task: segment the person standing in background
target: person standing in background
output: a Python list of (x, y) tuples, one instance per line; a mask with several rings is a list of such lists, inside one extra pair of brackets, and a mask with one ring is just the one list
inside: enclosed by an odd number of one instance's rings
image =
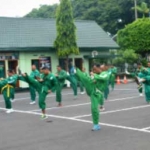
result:
[(111, 66), (110, 70), (111, 69), (110, 83), (110, 84), (113, 91), (115, 86), (115, 81), (117, 73), (117, 68), (115, 66)]
[[(34, 87), (30, 85), (29, 84), (29, 88), (31, 100), (30, 104), (35, 104), (36, 102), (35, 103), (36, 97), (36, 91)], [(30, 77), (33, 78), (40, 77), (40, 74), (35, 65), (33, 65), (31, 66), (32, 72), (31, 70)]]
[[(78, 81), (80, 89), (80, 94), (84, 94), (85, 92), (84, 86), (82, 82), (79, 80)], [(89, 75), (87, 73), (85, 67), (82, 67), (82, 71), (86, 77), (87, 76)]]
[(59, 64), (57, 67), (57, 73), (55, 75), (57, 80), (56, 95), (56, 102), (58, 102), (58, 107), (61, 107), (62, 105), (62, 93), (61, 93), (64, 86), (65, 81), (67, 76), (67, 72), (64, 70), (62, 68)]

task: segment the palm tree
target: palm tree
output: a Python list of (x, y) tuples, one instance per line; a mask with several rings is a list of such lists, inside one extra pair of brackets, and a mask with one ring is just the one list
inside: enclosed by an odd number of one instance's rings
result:
[(140, 6), (136, 6), (131, 9), (135, 9), (143, 14), (143, 16), (144, 18), (146, 13), (147, 15), (150, 11), (150, 10), (147, 5), (147, 3), (143, 2), (142, 2)]

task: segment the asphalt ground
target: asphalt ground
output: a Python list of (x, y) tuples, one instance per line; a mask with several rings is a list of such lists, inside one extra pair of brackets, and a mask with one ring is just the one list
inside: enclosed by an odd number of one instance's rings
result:
[(106, 110), (101, 113), (100, 123), (101, 127), (101, 131), (91, 131), (92, 126), (92, 122), (90, 108), (90, 101), (86, 94), (82, 95), (79, 94), (76, 100), (73, 99), (72, 89), (64, 89), (62, 93), (63, 93), (63, 107), (59, 108), (55, 100), (55, 94), (49, 94), (47, 100), (47, 113), (49, 118), (45, 120), (40, 119), (41, 112), (38, 107), (38, 104), (34, 105), (29, 105), (30, 97), (28, 92), (16, 93), (16, 101), (12, 104), (15, 112), (6, 115), (4, 103), (2, 95), (0, 95), (0, 150), (96, 150), (100, 149), (105, 150), (150, 150), (150, 105), (145, 102), (144, 96), (140, 97), (135, 83), (131, 83), (125, 84), (116, 85), (115, 90), (110, 92), (109, 99), (105, 102), (105, 106)]

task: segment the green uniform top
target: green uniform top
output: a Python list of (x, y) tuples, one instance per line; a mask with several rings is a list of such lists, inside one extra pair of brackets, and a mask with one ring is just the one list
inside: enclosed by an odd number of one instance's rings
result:
[(41, 78), (43, 78), (44, 74), (42, 73), (40, 73), (39, 76)]
[(108, 84), (109, 77), (109, 73), (106, 71), (104, 71), (99, 74), (94, 74), (94, 79), (92, 79), (96, 81), (96, 88), (102, 92), (104, 92), (104, 91), (106, 88)]
[(40, 72), (37, 70), (32, 70), (30, 74), (30, 77), (35, 78), (36, 77), (40, 77)]
[(18, 75), (14, 74), (16, 75), (10, 76), (7, 78), (6, 79), (8, 83), (9, 84), (10, 84), (15, 87), (16, 84), (18, 79)]
[(117, 69), (118, 68), (115, 67), (111, 68), (111, 70), (112, 74), (116, 75), (117, 73)]
[(53, 93), (56, 89), (57, 84), (57, 80), (55, 76), (51, 73), (47, 74), (49, 75), (45, 75), (43, 74), (42, 80), (43, 78), (43, 82), (41, 82), (42, 90), (43, 92), (44, 90), (47, 94), (48, 90), (51, 90)]
[(66, 71), (64, 70), (60, 70), (62, 71), (58, 71), (57, 74), (58, 74), (57, 78), (58, 82), (64, 84), (65, 81), (67, 77), (68, 76)]
[[(130, 74), (132, 77), (139, 76), (137, 77), (142, 77), (144, 72), (145, 72), (144, 69), (145, 71), (144, 67), (142, 67), (139, 69), (138, 67), (134, 73), (130, 73)], [(140, 73), (143, 72), (142, 74)]]
[(147, 81), (143, 82), (146, 84), (150, 84), (150, 68), (146, 68), (142, 71), (141, 71), (140, 75), (141, 73), (141, 78), (143, 78)]
[(108, 80), (108, 82), (111, 78), (112, 74), (112, 69), (110, 68), (106, 71), (103, 71), (106, 73), (107, 71)]
[(83, 73), (85, 76), (89, 76), (87, 72), (83, 72)]
[(117, 68), (116, 67), (112, 67), (111, 69), (110, 67), (111, 73), (110, 78), (110, 82), (113, 84), (115, 82), (115, 78), (117, 74)]
[(9, 77), (0, 81), (0, 88), (3, 88), (1, 89), (5, 88), (4, 89), (9, 87), (7, 86), (9, 85), (15, 87), (18, 79), (18, 75), (12, 75), (14, 76), (9, 76)]

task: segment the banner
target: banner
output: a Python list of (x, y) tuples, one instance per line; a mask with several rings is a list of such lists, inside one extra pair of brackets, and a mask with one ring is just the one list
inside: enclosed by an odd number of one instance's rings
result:
[(41, 57), (40, 56), (39, 61), (40, 68), (44, 66), (46, 66), (50, 68), (51, 70), (51, 61), (50, 57)]
[(13, 52), (15, 53), (0, 53), (0, 60), (15, 60), (19, 59), (19, 53)]

